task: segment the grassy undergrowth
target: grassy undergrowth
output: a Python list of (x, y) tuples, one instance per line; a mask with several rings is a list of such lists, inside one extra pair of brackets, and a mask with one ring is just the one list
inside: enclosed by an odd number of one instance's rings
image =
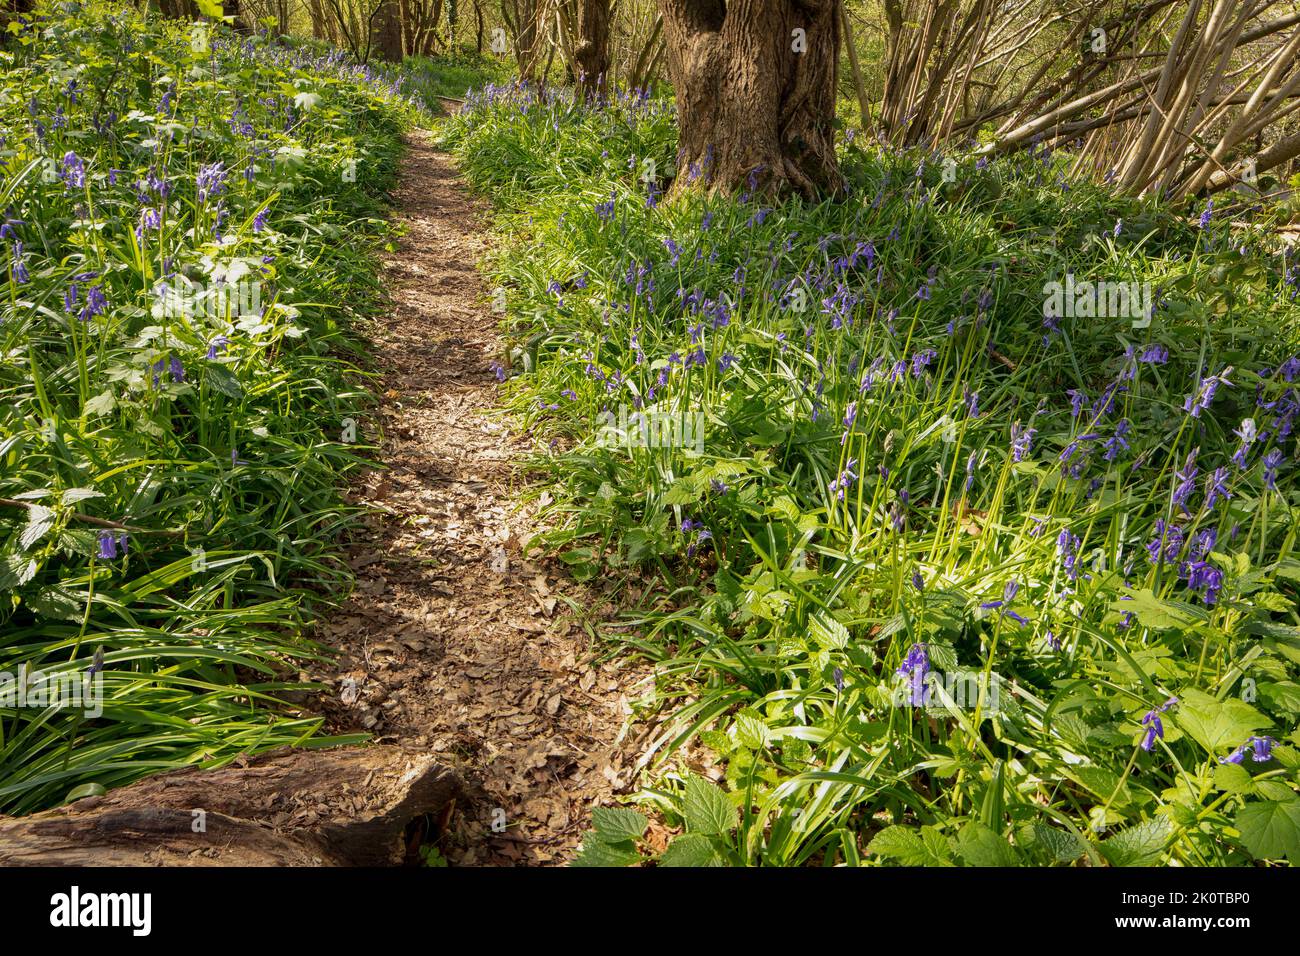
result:
[[(349, 517), (338, 492), (341, 481), (364, 457), (354, 426), (367, 399), (353, 322), (379, 304), (375, 251), (386, 235), (382, 206), (411, 107), (388, 84), (342, 59), (221, 30), (150, 19), (115, 4), (63, 3), (12, 27), (0, 55), (0, 536), (0, 663), (7, 695), (0, 707), (0, 812), (26, 812), (168, 767), (213, 764), (282, 744), (326, 744), (317, 721), (284, 702), (284, 692), (308, 688), (297, 675), (302, 662), (323, 653), (304, 634), (314, 608), (350, 582), (330, 546)], [(17, 692), (37, 672), (68, 687), (102, 682), (102, 714)]]
[[(842, 145), (852, 198), (815, 205), (754, 197), (662, 199), (676, 146), (671, 107), (632, 96), (601, 110), (516, 88), (488, 87), (444, 128), (471, 181), (498, 205), (505, 242), (492, 266), (514, 345), (505, 393), (510, 407), (545, 440), (537, 461), (562, 526), (546, 540), (580, 577), (616, 576), (635, 605), (610, 633), (618, 648), (658, 663), (653, 707), (670, 715), (642, 801), (686, 827), (660, 862), (798, 865), (807, 863), (1217, 865), (1300, 859), (1297, 504), (1292, 426), (1300, 409), (1295, 256), (1272, 241), (1267, 213), (1235, 227), (1215, 208), (1176, 209), (1114, 197), (1105, 187), (1068, 179), (1068, 156), (962, 157), (947, 178), (941, 157), (886, 153), (857, 139)], [(1151, 303), (1134, 315), (1044, 318), (1045, 284), (1073, 280), (1151, 283)], [(645, 821), (626, 811), (603, 811), (584, 849), (584, 862), (634, 863)], [(639, 442), (624, 414), (702, 427), (702, 441)], [(689, 770), (702, 759), (726, 771), (721, 789)]]

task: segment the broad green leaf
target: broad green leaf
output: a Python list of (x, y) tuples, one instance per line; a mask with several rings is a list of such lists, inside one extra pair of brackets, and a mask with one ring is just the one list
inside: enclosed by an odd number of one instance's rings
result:
[(1037, 845), (1056, 863), (1070, 863), (1082, 856), (1086, 851), (1085, 845), (1075, 834), (1039, 821), (1034, 821), (1018, 830), (1019, 842), (1027, 846)]
[(1164, 848), (1172, 831), (1172, 825), (1166, 817), (1157, 817), (1128, 828), (1103, 841), (1098, 847), (1099, 852), (1112, 866), (1119, 867), (1152, 866), (1159, 862)]
[(31, 504), (28, 508), (28, 519), (19, 539), (19, 548), (24, 551), (29, 549), (49, 532), (54, 523), (54, 512), (50, 509), (41, 505)]
[(892, 825), (879, 832), (868, 844), (867, 851), (897, 862), (905, 866), (915, 866), (952, 865), (946, 856), (941, 856), (936, 852), (938, 848), (931, 839), (925, 839), (915, 831), (904, 826)]
[(689, 831), (709, 835), (724, 835), (737, 826), (737, 811), (722, 790), (702, 777), (691, 775), (686, 778), (684, 795), (682, 801), (682, 813)]
[(640, 838), (647, 828), (648, 820), (640, 813), (634, 810), (623, 808), (595, 808), (592, 813), (593, 831), (591, 835), (603, 842), (615, 844)]
[(1212, 755), (1224, 756), (1238, 746), (1255, 731), (1270, 726), (1271, 721), (1253, 707), (1238, 698), (1230, 698), (1220, 701), (1201, 691), (1193, 689), (1182, 693), (1179, 704), (1173, 713), (1175, 723)]
[(1015, 850), (1005, 838), (987, 826), (977, 821), (970, 821), (958, 834), (958, 853), (967, 865), (977, 867), (1009, 867), (1018, 866), (1020, 862), (1018, 855)]
[(622, 843), (608, 843), (588, 836), (584, 841), (580, 851), (570, 865), (576, 867), (627, 867), (640, 862), (641, 858), (634, 845), (629, 841)]
[(701, 833), (688, 833), (676, 837), (668, 846), (658, 860), (659, 867), (719, 867), (725, 865), (725, 861), (717, 851), (709, 837)]
[(1284, 801), (1264, 801), (1247, 803), (1238, 813), (1233, 824), (1240, 833), (1241, 844), (1257, 859), (1280, 859), (1284, 857), (1293, 865), (1300, 865), (1300, 798)]

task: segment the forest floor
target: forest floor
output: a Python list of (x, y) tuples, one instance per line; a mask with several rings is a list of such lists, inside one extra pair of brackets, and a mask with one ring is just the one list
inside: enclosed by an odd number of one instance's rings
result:
[(382, 429), (381, 470), (370, 471), (352, 488), (351, 501), (371, 511), (350, 542), (347, 557), (359, 580), (348, 602), (324, 621), (319, 637), (340, 653), (330, 670), (316, 674), (332, 688), (325, 705), (332, 731), (364, 730), (378, 741), (436, 754), (464, 776), (468, 792), (437, 845), (452, 865), (532, 865), (562, 863), (571, 858), (590, 820), (590, 809), (632, 786), (637, 745), (625, 729), (638, 672), (593, 663), (590, 639), (560, 595), (567, 595), (591, 619), (606, 611), (598, 588), (579, 585), (548, 561), (525, 559), (522, 549), (537, 523), (511, 498), (512, 477), (529, 446), (495, 414), (497, 381), (488, 366), (502, 350), (476, 265), (487, 250), (486, 209), (468, 193), (452, 162), (424, 130), (411, 134), (393, 201), (401, 239), (383, 267), (393, 309), (370, 331), (373, 365), (382, 377), (377, 414)]

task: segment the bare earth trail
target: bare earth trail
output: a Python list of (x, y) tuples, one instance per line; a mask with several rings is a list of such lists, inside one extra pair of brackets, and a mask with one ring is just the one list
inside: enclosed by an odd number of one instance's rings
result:
[(383, 375), (378, 413), (384, 436), (379, 458), (388, 470), (370, 472), (352, 491), (353, 502), (379, 509), (356, 534), (347, 554), (359, 582), (349, 601), (323, 624), (319, 637), (339, 651), (324, 707), (334, 730), (366, 730), (378, 741), (434, 755), (460, 772), (469, 788), (437, 844), (451, 863), (462, 865), (534, 865), (570, 860), (590, 819), (590, 809), (632, 784), (635, 743), (621, 738), (634, 678), (632, 672), (591, 666), (589, 639), (556, 596), (561, 591), (593, 610), (600, 596), (575, 584), (547, 562), (525, 562), (519, 550), (531, 531), (528, 513), (517, 511), (510, 496), (511, 471), (528, 448), (494, 414), (497, 381), (488, 367), (501, 348), (476, 265), (486, 251), (485, 211), (461, 182), (452, 162), (423, 130), (410, 136), (392, 205), (404, 233), (384, 269), (393, 311), (371, 330), (374, 365)]

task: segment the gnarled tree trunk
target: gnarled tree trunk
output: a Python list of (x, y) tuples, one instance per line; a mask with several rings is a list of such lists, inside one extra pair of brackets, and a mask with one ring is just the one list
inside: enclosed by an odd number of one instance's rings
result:
[(88, 797), (62, 807), (18, 818), (0, 816), (0, 866), (359, 866), (399, 865), (417, 853), (427, 817), (449, 818), (461, 789), (460, 777), (429, 755), (382, 746), (314, 751), (283, 748), (215, 770), (186, 769), (148, 778), (99, 797)]
[(711, 189), (754, 189), (767, 192), (795, 191), (809, 197), (841, 191), (843, 184), (835, 155), (833, 127), (840, 26), (836, 0), (660, 0), (667, 42), (669, 71), (675, 90), (679, 124), (679, 163), (674, 192), (700, 183)]

